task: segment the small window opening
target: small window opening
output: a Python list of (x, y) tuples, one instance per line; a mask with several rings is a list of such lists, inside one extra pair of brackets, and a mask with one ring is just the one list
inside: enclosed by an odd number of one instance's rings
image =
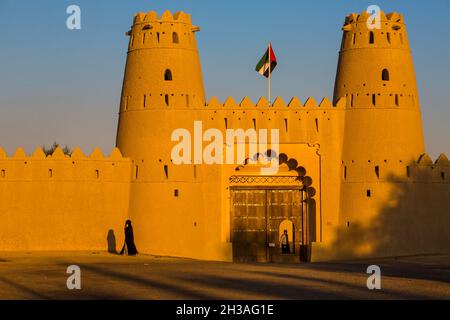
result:
[(369, 39), (369, 43), (372, 44), (374, 44), (374, 35), (373, 31), (370, 31)]
[(406, 174), (409, 179), (410, 176), (410, 168), (408, 165), (406, 168)]
[(1, 171), (1, 178), (5, 178), (6, 174), (6, 172), (3, 168)]
[(166, 106), (169, 106), (169, 96), (167, 93), (165, 96), (165, 102)]
[(384, 81), (388, 81), (390, 80), (389, 73), (388, 69), (383, 69), (382, 72), (382, 80)]
[(168, 179), (168, 166), (166, 165), (164, 165), (164, 171), (166, 179)]
[(143, 107), (146, 108), (146, 99), (147, 101), (146, 97), (147, 98), (146, 95), (147, 94), (144, 94)]
[(167, 81), (171, 81), (173, 80), (172, 75), (172, 73), (170, 69), (166, 69), (164, 75), (164, 80)]
[(390, 45), (391, 42), (390, 34), (388, 31), (387, 33), (387, 40)]
[(139, 173), (139, 167), (137, 164), (135, 167), (135, 179), (138, 179)]
[(226, 118), (224, 118), (225, 125), (225, 129), (228, 129), (228, 119)]
[(376, 95), (374, 94), (372, 94), (372, 105), (375, 106), (376, 104)]
[(371, 190), (369, 189), (367, 190), (366, 191), (366, 195), (369, 199), (371, 196)]
[(343, 179), (346, 180), (347, 176), (347, 168), (348, 167), (344, 166), (343, 175)]
[(179, 196), (179, 191), (180, 190), (176, 189), (174, 191), (174, 196), (177, 197)]
[(379, 166), (375, 166), (375, 173), (378, 179), (380, 177), (380, 173)]
[(286, 117), (284, 120), (285, 127), (285, 131), (288, 132), (288, 120)]
[(129, 97), (127, 95), (125, 98), (125, 107), (124, 105), (125, 110), (128, 110)]
[(319, 132), (319, 125), (317, 117), (315, 120), (316, 132)]
[(440, 175), (441, 175), (441, 179), (444, 180), (445, 180), (445, 172), (441, 172)]
[(355, 95), (351, 94), (350, 106), (353, 107), (354, 103), (354, 96)]
[(143, 36), (143, 42), (141, 43), (145, 44), (146, 37), (146, 33), (144, 31)]
[(160, 40), (160, 33), (158, 32), (156, 33), (157, 37), (157, 41), (159, 44)]
[(356, 42), (356, 33), (354, 33), (353, 35), (352, 42), (354, 46)]
[(99, 179), (100, 177), (100, 175), (99, 170), (95, 170), (96, 175), (96, 179)]
[(190, 106), (190, 102), (189, 95), (186, 95), (186, 106), (189, 107)]
[(256, 120), (254, 117), (252, 120), (254, 129), (256, 130)]
[(175, 32), (173, 32), (172, 37), (173, 43), (178, 44), (179, 42), (179, 37), (177, 33)]
[(52, 178), (53, 174), (53, 170), (51, 169), (49, 169), (48, 174), (49, 178)]
[(395, 104), (398, 108), (399, 104), (399, 99), (398, 94), (395, 94)]

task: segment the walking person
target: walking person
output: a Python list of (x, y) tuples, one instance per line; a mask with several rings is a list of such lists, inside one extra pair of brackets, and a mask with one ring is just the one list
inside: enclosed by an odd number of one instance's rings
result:
[(134, 238), (133, 229), (132, 225), (131, 220), (127, 220), (125, 224), (125, 230), (124, 228), (125, 234), (125, 242), (123, 247), (120, 253), (122, 255), (126, 254), (127, 255), (136, 255), (138, 252), (134, 242)]

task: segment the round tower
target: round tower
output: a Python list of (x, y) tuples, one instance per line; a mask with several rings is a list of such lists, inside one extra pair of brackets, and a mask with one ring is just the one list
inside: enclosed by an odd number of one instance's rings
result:
[(204, 231), (207, 225), (203, 219), (203, 202), (192, 200), (202, 198), (202, 186), (197, 180), (197, 171), (193, 165), (177, 166), (171, 162), (171, 150), (173, 146), (171, 135), (175, 129), (192, 127), (196, 115), (196, 111), (204, 107), (205, 99), (201, 69), (195, 34), (200, 29), (192, 24), (190, 15), (180, 12), (173, 14), (166, 10), (159, 18), (156, 12), (140, 13), (135, 16), (133, 26), (127, 34), (130, 38), (121, 99), (116, 144), (124, 156), (132, 159), (132, 169), (129, 205), (129, 216), (133, 222), (137, 247), (140, 252), (168, 255), (198, 257), (202, 257), (203, 253)]
[[(172, 108), (180, 108), (204, 105), (205, 101), (204, 87), (196, 41), (194, 34), (201, 29), (191, 24), (191, 16), (180, 11), (172, 15), (168, 10), (160, 17), (153, 11), (146, 14), (140, 12), (135, 16), (133, 26), (127, 34), (130, 38), (121, 98), (120, 115), (116, 144), (125, 156), (133, 158), (143, 158), (154, 140), (152, 130), (159, 130), (154, 125), (163, 126), (163, 123), (153, 123), (151, 111)], [(151, 137), (151, 141), (146, 140)]]
[(368, 25), (369, 14), (365, 12), (359, 15), (353, 14), (347, 16), (343, 28), (343, 36), (337, 71), (334, 94), (334, 101), (346, 96), (346, 104), (342, 154), (342, 167), (338, 237), (339, 258), (389, 255), (389, 242), (396, 242), (392, 224), (385, 223), (393, 218), (385, 216), (387, 207), (395, 205), (399, 206), (396, 196), (402, 192), (398, 182), (409, 180), (409, 164), (420, 156), (424, 151), (424, 146), (420, 108), (413, 63), (406, 30), (402, 15), (395, 13), (385, 14), (381, 11), (379, 28), (370, 29)]
[(370, 16), (366, 11), (359, 15), (353, 14), (347, 16), (343, 28), (343, 36), (337, 71), (334, 94), (334, 101), (342, 97), (347, 97), (347, 107), (343, 151), (344, 162), (360, 159), (376, 161), (385, 159), (409, 161), (418, 157), (424, 150), (423, 136), (419, 102), (413, 63), (406, 30), (402, 15), (395, 13), (385, 14), (381, 11), (379, 28), (370, 29), (367, 22)]

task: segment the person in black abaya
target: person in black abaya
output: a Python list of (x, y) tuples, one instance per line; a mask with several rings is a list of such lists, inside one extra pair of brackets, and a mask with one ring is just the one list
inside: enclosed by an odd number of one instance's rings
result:
[(136, 255), (138, 252), (134, 242), (134, 237), (133, 230), (131, 222), (131, 220), (127, 220), (125, 224), (125, 242), (123, 247), (120, 253), (122, 256), (123, 254), (130, 255)]

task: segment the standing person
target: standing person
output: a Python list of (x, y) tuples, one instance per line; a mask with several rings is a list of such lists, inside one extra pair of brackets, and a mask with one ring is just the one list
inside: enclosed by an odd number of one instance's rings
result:
[(284, 230), (284, 231), (280, 238), (281, 250), (282, 248), (282, 254), (288, 254), (290, 253), (289, 242), (287, 230)]
[(125, 224), (125, 242), (123, 247), (120, 253), (122, 256), (123, 254), (130, 255), (136, 255), (138, 252), (134, 242), (134, 237), (133, 230), (131, 222), (131, 220), (127, 220)]

